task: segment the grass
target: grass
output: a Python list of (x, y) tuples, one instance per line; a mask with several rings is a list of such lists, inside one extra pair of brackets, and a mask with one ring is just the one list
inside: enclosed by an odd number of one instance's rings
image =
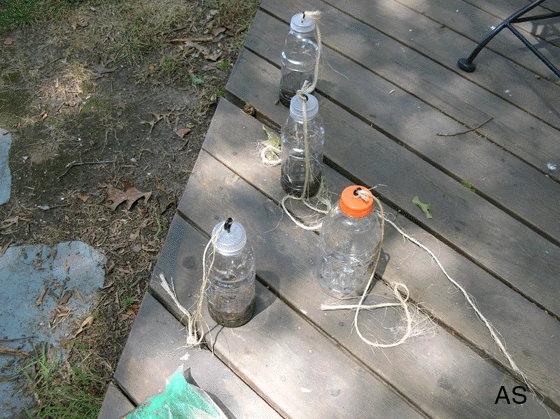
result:
[(72, 4), (68, 1), (52, 0), (10, 0), (6, 1), (0, 1), (0, 35), (6, 31), (11, 29), (23, 27), (37, 21), (45, 19), (61, 18), (66, 12), (72, 8)]
[(87, 364), (76, 367), (50, 360), (46, 343), (39, 349), (35, 348), (30, 360), (21, 368), (20, 373), (25, 375), (32, 384), (32, 389), (40, 403), (35, 412), (28, 412), (29, 417), (42, 418), (74, 418), (78, 419), (97, 418), (104, 395), (107, 380), (90, 370)]

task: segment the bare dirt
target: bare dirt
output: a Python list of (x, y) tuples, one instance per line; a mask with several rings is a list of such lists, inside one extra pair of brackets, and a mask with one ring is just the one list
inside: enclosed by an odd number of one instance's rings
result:
[[(240, 1), (223, 1), (135, 0), (114, 2), (101, 0), (72, 3), (46, 17), (38, 18), (29, 24), (6, 27), (0, 39), (0, 127), (11, 132), (13, 142), (9, 160), (12, 177), (11, 200), (0, 207), (0, 254), (10, 246), (57, 243), (74, 240), (82, 241), (102, 251), (107, 258), (104, 286), (92, 311), (95, 320), (78, 334), (68, 366), (81, 366), (103, 378), (92, 390), (102, 396), (113, 373), (149, 281), (154, 266), (212, 117), (256, 9), (257, 4)], [(73, 319), (79, 328), (81, 319)]]

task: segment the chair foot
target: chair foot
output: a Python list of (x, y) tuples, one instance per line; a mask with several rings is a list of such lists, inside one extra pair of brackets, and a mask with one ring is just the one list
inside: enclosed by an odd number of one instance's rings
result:
[(457, 64), (460, 69), (466, 72), (474, 72), (476, 68), (476, 65), (472, 62), (468, 62), (467, 59), (463, 58), (459, 59)]

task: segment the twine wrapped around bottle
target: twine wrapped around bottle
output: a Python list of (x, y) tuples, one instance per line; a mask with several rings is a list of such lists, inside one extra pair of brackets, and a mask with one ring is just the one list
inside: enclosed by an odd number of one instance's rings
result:
[[(208, 274), (212, 268), (214, 263), (216, 251), (216, 242), (220, 234), (226, 228), (224, 223), (210, 239), (204, 249), (202, 264), (203, 268), (203, 276), (199, 296), (197, 302), (197, 308), (194, 314), (191, 314), (179, 301), (171, 278), (171, 287), (161, 272), (159, 276), (160, 280), (160, 284), (164, 290), (170, 297), (179, 310), (187, 318), (187, 335), (186, 344), (193, 347), (198, 346), (202, 343), (204, 335), (203, 327), (204, 323), (202, 315), (202, 309), (205, 292), (208, 279)], [(212, 259), (209, 268), (206, 270), (206, 255), (207, 255), (210, 244), (214, 245), (211, 255)]]

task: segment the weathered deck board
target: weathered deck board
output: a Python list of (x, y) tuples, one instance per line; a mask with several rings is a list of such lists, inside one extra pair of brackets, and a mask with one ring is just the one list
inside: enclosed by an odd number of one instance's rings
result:
[[(451, 30), (450, 30), (394, 1), (387, 1), (371, 3), (348, 0), (328, 1), (341, 11), (355, 17), (379, 31), (387, 34), (407, 47), (439, 63), (462, 77), (467, 79), (557, 128), (560, 128), (560, 112), (552, 105), (557, 100), (560, 90), (560, 86), (543, 78), (536, 81), (534, 73), (490, 51), (485, 51), (486, 58), (477, 63), (478, 69), (473, 73), (464, 73), (456, 67), (457, 60), (469, 53), (478, 44)], [(293, 9), (283, 3), (281, 8), (271, 0), (264, 0), (261, 6), (267, 10), (273, 11), (283, 15), (290, 14)], [(306, 7), (324, 9), (325, 3), (313, 0)]]
[[(464, 132), (464, 127), (414, 97), (399, 90), (397, 86), (381, 80), (362, 67), (324, 48), (325, 61), (341, 72), (327, 71), (319, 84), (319, 90), (347, 108), (356, 110), (360, 116), (415, 152), (457, 179), (470, 181), (475, 189), (502, 208), (506, 208), (518, 217), (524, 220), (541, 234), (560, 243), (560, 194), (560, 184), (544, 176), (538, 171), (518, 160), (506, 151), (474, 133), (469, 133), (459, 136), (444, 137), (437, 134)], [(286, 26), (266, 15), (259, 14), (255, 20), (256, 27), (278, 36)], [(250, 45), (259, 54), (271, 59), (280, 55), (280, 46), (272, 48), (266, 43), (250, 38)], [(344, 74), (354, 74), (352, 80), (345, 79)], [(560, 146), (560, 141), (554, 141)]]
[(267, 418), (280, 418), (278, 414), (259, 397), (208, 350), (185, 347), (186, 333), (181, 325), (163, 306), (147, 293), (142, 304), (116, 372), (115, 377), (119, 384), (128, 391), (131, 398), (138, 404), (151, 397), (156, 396), (164, 391), (168, 380), (178, 370), (185, 371), (188, 382), (203, 389), (229, 417), (240, 419)]
[[(257, 285), (257, 299), (256, 314), (248, 324), (235, 329), (217, 328), (205, 310), (205, 319), (212, 330), (211, 344), (216, 354), (284, 416), (291, 418), (311, 418), (359, 417), (365, 412), (376, 412), (380, 417), (416, 418), (425, 417), (373, 374), (347, 355), (277, 297), (261, 285)], [(155, 270), (155, 276), (164, 271), (167, 278), (173, 277), (179, 299), (184, 306), (190, 307), (195, 301), (202, 276), (201, 261), (204, 247), (200, 245), (204, 240), (201, 235), (183, 220), (177, 217), (165, 243), (165, 257), (159, 260)], [(201, 207), (212, 225), (230, 215), (237, 216), (229, 211), (229, 203), (224, 202), (222, 209), (199, 204), (207, 202), (207, 193), (214, 188), (233, 187), (232, 183), (245, 183), (230, 172), (224, 177), (220, 177), (220, 183), (211, 185), (196, 183), (199, 188), (194, 195), (183, 194), (182, 206), (189, 206), (189, 202)], [(151, 280), (152, 290), (168, 302), (170, 310), (178, 311), (163, 293), (157, 281)], [(199, 159), (195, 173), (204, 168), (214, 173), (216, 165), (206, 166), (204, 160)], [(262, 260), (258, 241), (253, 243), (256, 252)], [(257, 257), (257, 271), (261, 262)]]
[[(493, 15), (474, 5), (462, 0), (449, 0), (444, 2), (437, 0), (424, 1), (416, 0), (399, 0), (400, 3), (427, 17), (432, 19), (439, 23), (452, 28), (468, 38), (478, 43), (495, 27), (508, 17), (529, 3), (516, 1), (503, 7), (503, 17)], [(487, 45), (489, 49), (533, 71), (538, 74), (556, 81), (558, 77), (539, 60), (506, 28)], [(559, 40), (553, 37), (547, 36), (543, 38), (543, 34), (535, 32), (535, 27), (546, 25), (551, 29), (560, 27), (558, 19), (551, 20), (533, 24), (529, 23), (518, 24), (514, 25), (530, 43), (536, 46), (543, 55), (552, 62), (560, 60), (560, 51), (554, 42)], [(544, 14), (549, 12), (541, 7), (534, 10), (530, 15)], [(554, 0), (548, 3), (554, 4)]]
[[(505, 30), (477, 60), (478, 70), (470, 75), (455, 68), (457, 59), (468, 54), (491, 25), (510, 15), (529, 0), (425, 0), (385, 0), (381, 2), (350, 0), (264, 1), (227, 85), (152, 276), (151, 283), (114, 378), (134, 404), (158, 393), (180, 365), (190, 367), (189, 380), (209, 392), (231, 418), (383, 417), (395, 418), (560, 418), (559, 348), (560, 280), (560, 172), (548, 166), (560, 163), (560, 113), (555, 106), (560, 93), (560, 83), (534, 74), (551, 75), (515, 38), (509, 39)], [(326, 177), (334, 199), (344, 186), (357, 182), (373, 187), (398, 225), (432, 249), (452, 277), (462, 284), (497, 330), (512, 357), (544, 400), (547, 408), (527, 393), (524, 404), (498, 402), (499, 391), (522, 386), (478, 317), (427, 254), (404, 239), (388, 224), (378, 273), (384, 280), (376, 283), (366, 302), (375, 303), (394, 299), (386, 283), (401, 282), (408, 286), (412, 300), (418, 302), (436, 321), (434, 332), (392, 349), (372, 351), (353, 331), (353, 311), (322, 312), (320, 304), (329, 300), (317, 284), (314, 272), (318, 234), (297, 228), (277, 205), (284, 195), (279, 182), (279, 168), (267, 168), (261, 165), (255, 143), (265, 138), (261, 122), (240, 110), (249, 103), (259, 118), (277, 126), (284, 122), (288, 109), (274, 105), (278, 91), (280, 51), (292, 14), (309, 9), (321, 9), (324, 61), (317, 92), (326, 128)], [(213, 225), (230, 216), (243, 224), (255, 251), (257, 263), (257, 310), (251, 322), (237, 329), (216, 327), (204, 307), (204, 318), (211, 330), (206, 339), (215, 352), (183, 348), (185, 319), (159, 285), (161, 272), (174, 283), (180, 301), (190, 309), (200, 293), (202, 253)], [(398, 310), (386, 309), (361, 313), (359, 326), (383, 340), (393, 340), (400, 327)], [(558, 58), (556, 24), (536, 25), (534, 35), (527, 36)], [(410, 202), (415, 195), (432, 204), (432, 221)], [(114, 387), (104, 409), (131, 403)], [(441, 137), (475, 127), (493, 118), (474, 133)], [(462, 179), (472, 181), (476, 194), (459, 184)], [(530, 23), (521, 30), (532, 31)]]
[(101, 408), (97, 419), (118, 419), (133, 411), (135, 407), (128, 399), (115, 385), (111, 383), (108, 388)]
[[(525, 226), (421, 159), (330, 102), (319, 97), (320, 110), (326, 123), (325, 156), (330, 160), (366, 185), (373, 186), (380, 184), (385, 186), (379, 189), (380, 194), (403, 211), (416, 218), (418, 223), (457, 249), (516, 289), (556, 314), (560, 312), (558, 280), (560, 276), (560, 249)], [(286, 108), (274, 105), (277, 93), (275, 88), (279, 75), (279, 70), (245, 50), (238, 59), (237, 68), (225, 89), (250, 104), (273, 120), (280, 121), (285, 118)], [(432, 206), (433, 219), (425, 220), (420, 210), (412, 204), (411, 199), (417, 195)], [(253, 89), (245, 88), (250, 83)]]
[[(380, 350), (372, 351), (351, 332), (353, 313), (324, 313), (319, 308), (321, 303), (328, 300), (313, 276), (314, 251), (317, 247), (318, 236), (312, 232), (302, 231), (283, 214), (280, 208), (236, 175), (202, 152), (179, 207), (179, 211), (207, 232), (211, 231), (216, 217), (220, 219), (231, 216), (246, 227), (248, 236), (252, 238), (257, 262), (257, 275), (270, 287), (305, 315), (373, 371), (380, 375), (431, 416), (462, 418), (483, 417), (487, 418), (512, 417), (508, 406), (495, 406), (496, 391), (502, 384), (508, 388), (515, 386), (515, 382), (469, 349), (451, 335), (438, 328), (434, 336), (412, 341), (400, 347), (387, 351)], [(362, 324), (375, 335), (388, 339), (387, 329), (397, 324), (394, 312), (381, 310), (373, 313), (365, 313), (361, 320)], [(277, 351), (278, 343), (260, 338), (252, 340), (261, 342), (251, 355), (256, 356), (265, 347), (274, 346), (275, 356), (261, 363), (270, 365), (279, 357), (287, 363), (286, 355), (306, 359), (305, 354), (290, 351), (286, 348)], [(271, 318), (280, 318), (269, 311), (272, 306), (251, 321), (251, 330), (269, 330), (274, 335), (277, 326)], [(524, 407), (528, 417), (547, 417), (546, 409), (528, 401)], [(385, 286), (379, 282), (373, 290), (382, 294), (369, 300), (386, 300), (389, 293)], [(232, 362), (237, 362), (243, 351), (239, 349), (231, 355)], [(227, 335), (227, 342), (222, 344), (233, 348), (232, 335)], [(286, 317), (280, 323), (294, 323)], [(302, 360), (294, 359), (290, 363), (300, 364)], [(266, 313), (267, 322), (258, 318)], [(319, 345), (315, 344), (311, 349), (314, 354)], [(264, 384), (255, 382), (261, 389)]]
[[(438, 257), (452, 276), (461, 283), (476, 300), (483, 312), (500, 332), (512, 356), (531, 381), (543, 389), (548, 396), (560, 403), (560, 393), (556, 387), (550, 385), (560, 374), (560, 367), (555, 349), (560, 345), (560, 323), (476, 266), (431, 237), (427, 236), (423, 230), (400, 215), (396, 220), (408, 233), (423, 240), (433, 249), (437, 249)], [(383, 264), (383, 276), (387, 281), (404, 283), (409, 287), (413, 299), (421, 302), (441, 322), (484, 351), (508, 366), (481, 322), (466, 304), (463, 296), (453, 291), (453, 287), (427, 255), (410, 243), (406, 243), (389, 225), (383, 248), (388, 261)], [(253, 151), (254, 145), (252, 140), (262, 136), (260, 124), (226, 101), (221, 101), (218, 111), (219, 118), (215, 118), (210, 128), (203, 148), (240, 176), (253, 184), (255, 188), (276, 200), (280, 200), (284, 193), (279, 186), (279, 168), (264, 168)], [(290, 264), (280, 256), (273, 256), (279, 240), (268, 233), (263, 243), (273, 243), (272, 248), (266, 248), (263, 252), (267, 258), (279, 264), (265, 268), (265, 272), (277, 272), (281, 270), (287, 278), (294, 278), (297, 274), (289, 271)], [(297, 290), (286, 291), (289, 287), (278, 277), (271, 286), (278, 288), (280, 293), (289, 295), (298, 308), (305, 303), (297, 299)], [(332, 171), (328, 171), (329, 180), (340, 187), (348, 182)], [(290, 246), (284, 241), (297, 234), (297, 229), (291, 228), (279, 246), (285, 249)], [(321, 323), (324, 330), (337, 329), (336, 321)], [(193, 213), (202, 212), (189, 204), (189, 209), (182, 209), (196, 219)], [(227, 143), (221, 140), (225, 131), (230, 132)], [(220, 193), (227, 196), (229, 188), (225, 186)], [(305, 265), (304, 260), (294, 264), (299, 268)], [(313, 248), (313, 244), (307, 245), (300, 244), (301, 248)], [(534, 342), (539, 342), (539, 348), (535, 351)], [(277, 227), (276, 221), (271, 218), (270, 222)], [(227, 202), (236, 200), (221, 198)]]
[[(485, 137), (558, 180), (560, 176), (558, 172), (550, 171), (547, 164), (557, 162), (560, 151), (560, 144), (556, 139), (559, 135), (558, 129), (553, 128), (497, 96), (489, 94), (486, 90), (426, 57), (415, 53), (409, 48), (368, 26), (328, 7), (324, 12), (321, 22), (324, 43), (363, 65), (373, 73), (385, 79), (425, 102), (470, 128), (474, 128), (493, 118), (478, 130)], [(258, 48), (261, 54), (277, 65), (280, 45), (273, 41), (286, 31), (285, 26), (277, 30), (278, 24), (271, 20), (266, 20), (270, 27), (258, 26), (260, 21), (266, 19), (258, 14), (253, 28), (248, 37), (247, 44), (250, 49)], [(320, 80), (318, 85), (319, 91), (342, 84), (348, 85), (351, 81), (327, 60), (323, 60), (321, 78), (328, 76), (331, 80), (327, 83)], [(381, 107), (386, 98), (372, 104)], [(377, 122), (366, 114), (366, 118), (373, 123)], [(372, 114), (377, 115), (380, 109), (376, 109)], [(343, 28), (342, 34), (337, 28)]]
[[(504, 19), (508, 17), (518, 10), (527, 5), (530, 1), (522, 0), (495, 0), (491, 2), (481, 0), (468, 0), (469, 3), (477, 7), (501, 18)], [(560, 11), (560, 5), (557, 1), (551, 0), (553, 1), (547, 1), (534, 10), (534, 14), (543, 14), (552, 11)], [(556, 21), (550, 21), (555, 24), (559, 22)]]

